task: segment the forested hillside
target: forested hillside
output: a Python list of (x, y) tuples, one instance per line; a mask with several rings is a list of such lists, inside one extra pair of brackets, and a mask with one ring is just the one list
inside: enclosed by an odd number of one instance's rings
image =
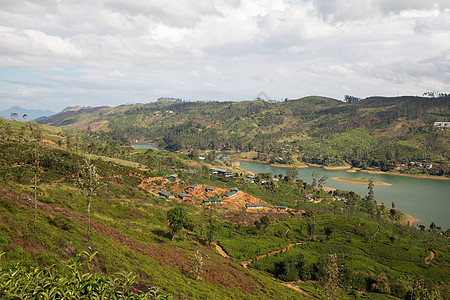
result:
[[(355, 299), (447, 299), (449, 270), (448, 233), (432, 223), (429, 228), (409, 226), (405, 215), (395, 209), (376, 204), (369, 182), (368, 195), (358, 195), (353, 192), (325, 189), (322, 179), (309, 181), (295, 180), (295, 168), (284, 177), (261, 173), (251, 177), (213, 158), (207, 164), (183, 154), (125, 147), (110, 139), (104, 139), (45, 125), (0, 119), (0, 296), (32, 299), (38, 295), (56, 300), (64, 294), (91, 297), (99, 294), (138, 298), (140, 292), (149, 292), (148, 297), (163, 299), (221, 299), (228, 298), (251, 299)], [(213, 166), (235, 173), (228, 177), (208, 171)]]
[[(446, 121), (450, 120), (449, 96), (440, 98), (406, 97), (387, 98), (375, 97), (353, 102), (347, 103), (328, 98), (315, 96), (275, 103), (260, 101), (226, 102), (197, 102), (161, 101), (145, 104), (126, 105), (117, 107), (75, 108), (54, 116), (46, 121), (47, 124), (98, 135), (105, 134), (123, 142), (152, 142), (169, 150), (230, 150), (260, 153), (252, 158), (273, 163), (290, 164), (305, 162), (326, 165), (350, 165), (363, 168), (376, 168), (382, 171), (399, 170), (409, 173), (421, 173), (435, 175), (449, 175), (449, 146), (450, 134), (448, 130), (440, 130), (432, 125), (437, 121)], [(424, 164), (432, 162), (433, 168), (419, 168), (410, 162)]]

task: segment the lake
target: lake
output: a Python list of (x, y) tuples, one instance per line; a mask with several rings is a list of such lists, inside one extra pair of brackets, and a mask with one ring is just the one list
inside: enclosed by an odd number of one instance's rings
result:
[[(391, 206), (393, 200), (397, 209), (403, 212), (421, 220), (418, 224), (423, 224), (428, 228), (431, 222), (434, 222), (444, 230), (450, 227), (450, 181), (422, 178), (417, 178), (383, 174), (370, 174), (358, 171), (355, 173), (350, 173), (345, 170), (327, 170), (317, 167), (299, 168), (298, 178), (308, 182), (312, 182), (312, 171), (316, 171), (318, 180), (325, 175), (329, 177), (324, 186), (342, 190), (353, 191), (363, 197), (367, 194), (367, 185), (361, 185), (335, 181), (330, 179), (335, 177), (346, 178), (373, 178), (374, 180), (392, 184), (392, 186), (375, 186), (374, 191), (375, 199), (379, 204), (383, 203), (387, 206)], [(242, 169), (255, 173), (269, 173), (286, 175), (287, 168), (277, 167), (257, 162), (236, 160), (239, 162)], [(138, 145), (132, 145), (136, 148), (148, 148), (156, 150), (161, 150), (155, 146), (147, 144), (142, 144)], [(223, 152), (219, 152), (218, 157), (223, 158), (229, 155), (229, 153)]]
[(148, 144), (135, 144), (131, 145), (135, 148), (148, 149), (149, 149), (161, 151), (166, 151), (162, 149), (161, 149), (154, 145)]
[[(440, 227), (445, 230), (450, 227), (450, 181), (424, 178), (417, 178), (383, 174), (370, 174), (358, 171), (355, 173), (346, 172), (346, 170), (328, 170), (318, 167), (299, 168), (298, 178), (311, 183), (313, 169), (317, 174), (317, 180), (327, 174), (329, 178), (326, 182), (325, 186), (342, 190), (353, 191), (363, 197), (367, 194), (367, 185), (361, 185), (335, 181), (330, 179), (335, 177), (348, 178), (373, 178), (374, 180), (392, 184), (392, 186), (375, 186), (374, 191), (375, 199), (379, 204), (383, 203), (387, 206), (391, 206), (392, 200), (395, 203), (396, 209), (422, 220), (419, 224), (423, 224), (428, 228), (431, 222), (435, 222)], [(256, 173), (269, 173), (286, 175), (287, 168), (275, 167), (262, 163), (250, 161), (242, 161), (238, 160), (242, 169)]]

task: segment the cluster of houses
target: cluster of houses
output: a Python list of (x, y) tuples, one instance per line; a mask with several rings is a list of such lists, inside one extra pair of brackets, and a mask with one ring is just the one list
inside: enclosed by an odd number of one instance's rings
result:
[(436, 127), (442, 129), (446, 129), (450, 128), (450, 122), (434, 122), (434, 127)]
[[(170, 192), (163, 190), (159, 190), (157, 199), (175, 199), (176, 196), (181, 200), (188, 200), (192, 197), (185, 193), (179, 193), (173, 196)], [(227, 199), (231, 198), (237, 194), (239, 190), (237, 187), (232, 187), (229, 192), (221, 197)], [(201, 203), (208, 204), (221, 204), (223, 199), (217, 198), (215, 199), (204, 199)], [(263, 207), (263, 204), (246, 204), (245, 207), (247, 209), (258, 209)], [(176, 173), (167, 177), (167, 180), (172, 182), (177, 180)], [(186, 189), (191, 191), (195, 190), (199, 185), (195, 183), (190, 185)], [(205, 189), (206, 193), (214, 192), (214, 187), (210, 186)], [(277, 207), (277, 210), (287, 210), (287, 207)]]
[[(183, 192), (173, 195), (169, 192), (165, 190), (159, 190), (157, 198), (160, 199), (168, 199), (172, 200), (176, 198), (185, 201), (191, 199), (191, 196), (188, 194)], [(223, 199), (228, 199), (232, 198), (238, 194), (239, 189), (236, 187), (232, 187), (229, 192), (228, 192), (219, 198), (211, 199), (206, 199), (202, 200), (202, 203), (207, 204), (221, 204)], [(211, 174), (215, 174), (225, 176), (234, 176), (234, 173), (226, 170), (215, 168), (210, 168), (209, 170)], [(244, 208), (251, 210), (264, 208), (263, 204), (246, 204)], [(166, 177), (166, 182), (175, 182), (179, 179), (177, 174), (172, 174)], [(185, 190), (192, 192), (197, 188), (200, 184), (194, 183), (188, 186)], [(215, 191), (215, 188), (212, 186), (208, 186), (205, 190), (206, 194), (209, 194)], [(288, 210), (289, 208), (286, 206), (275, 206), (278, 211)], [(312, 197), (312, 194), (309, 195)]]
[(209, 173), (215, 175), (219, 175), (227, 177), (234, 177), (235, 173), (227, 170), (226, 170), (218, 168), (210, 168), (209, 171)]
[(336, 196), (335, 199), (339, 201), (341, 201), (345, 203), (349, 202), (347, 201), (349, 200), (344, 197), (338, 196)]
[[(175, 199), (175, 195), (173, 195), (169, 192), (164, 190), (160, 190), (159, 192), (158, 190), (158, 199)], [(238, 193), (238, 188), (234, 187), (232, 188), (231, 188), (229, 193), (223, 195), (223, 198), (230, 198)], [(182, 200), (189, 200), (191, 196), (185, 193), (178, 193), (176, 196)], [(166, 177), (167, 182), (174, 182), (178, 179), (178, 175), (177, 174), (173, 174)], [(202, 201), (204, 202), (202, 203), (220, 203), (223, 201), (220, 199), (207, 199)], [(190, 185), (185, 189), (192, 192), (193, 191), (200, 185), (196, 183), (194, 183)], [(215, 188), (212, 186), (208, 186), (205, 190), (206, 193), (209, 193), (214, 192)]]
[(412, 167), (424, 168), (428, 170), (432, 169), (433, 165), (430, 163), (426, 163), (424, 164), (420, 162), (416, 163), (417, 162), (411, 162), (408, 164)]

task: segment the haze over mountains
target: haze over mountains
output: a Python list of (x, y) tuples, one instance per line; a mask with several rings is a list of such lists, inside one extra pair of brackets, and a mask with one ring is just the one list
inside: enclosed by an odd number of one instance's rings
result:
[[(26, 109), (18, 106), (14, 106), (10, 108), (3, 111), (0, 111), (0, 115), (7, 119), (12, 119), (11, 113), (12, 114), (17, 113), (17, 117), (22, 120), (33, 120), (37, 119), (41, 117), (45, 117), (50, 116), (56, 114), (56, 112), (49, 110), (48, 110)], [(23, 116), (26, 115), (24, 119)]]

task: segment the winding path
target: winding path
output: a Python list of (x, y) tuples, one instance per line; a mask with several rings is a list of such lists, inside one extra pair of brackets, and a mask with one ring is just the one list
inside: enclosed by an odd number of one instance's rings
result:
[(231, 259), (231, 257), (224, 251), (222, 247), (215, 243), (215, 247), (218, 252), (224, 257), (228, 259)]
[(435, 257), (435, 252), (430, 250), (431, 251), (429, 255), (425, 258), (425, 264), (431, 264), (431, 259), (432, 261)]
[(380, 230), (380, 228), (378, 224), (377, 226), (378, 228), (376, 232), (370, 239), (371, 239), (375, 238), (378, 234)]
[[(259, 259), (274, 255), (275, 254), (287, 251), (289, 249), (294, 246), (301, 244), (302, 244), (302, 242), (299, 242), (295, 243), (290, 243), (285, 247), (281, 249), (272, 251), (268, 253), (257, 256), (256, 259), (259, 260)], [(253, 259), (248, 259), (250, 260), (242, 261), (241, 264), (244, 268), (247, 268), (248, 264), (252, 263), (253, 261)]]
[(281, 283), (281, 284), (286, 286), (299, 292), (308, 296), (314, 296), (314, 295), (308, 292), (307, 292), (299, 287), (295, 285), (292, 283), (286, 282), (285, 282)]

